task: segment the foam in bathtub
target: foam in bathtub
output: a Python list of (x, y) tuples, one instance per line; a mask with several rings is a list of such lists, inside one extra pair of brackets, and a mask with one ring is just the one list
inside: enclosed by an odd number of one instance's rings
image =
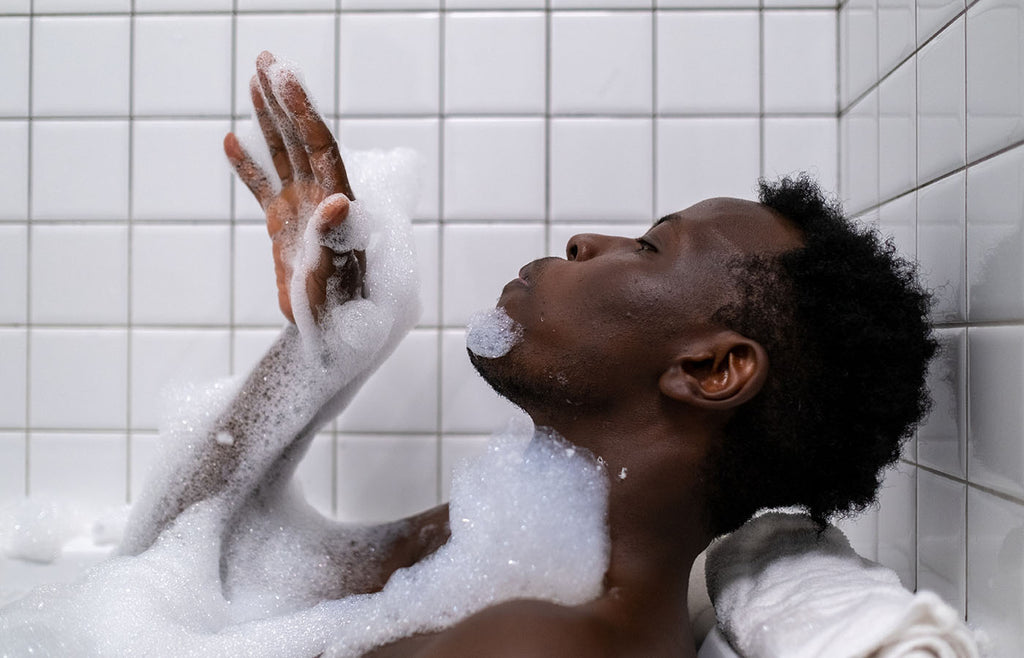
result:
[[(567, 604), (583, 603), (599, 594), (609, 550), (605, 521), (608, 476), (586, 452), (544, 432), (532, 437), (512, 432), (494, 438), (479, 460), (458, 469), (452, 486), (451, 541), (417, 565), (397, 571), (381, 592), (318, 603), (264, 617), (250, 618), (262, 605), (245, 597), (273, 597), (273, 591), (243, 593), (231, 601), (223, 596), (220, 577), (222, 514), (214, 502), (199, 503), (188, 510), (142, 555), (116, 557), (91, 569), (75, 584), (43, 588), (0, 611), (0, 653), (45, 655), (192, 656), (225, 655), (275, 656), (356, 656), (372, 647), (410, 634), (442, 628), (498, 601), (524, 597), (541, 598)], [(281, 561), (280, 568), (289, 570), (297, 559), (280, 544), (263, 555)], [(274, 527), (261, 527), (256, 532), (273, 536)], [(301, 567), (315, 572), (315, 562)]]
[(518, 343), (522, 340), (523, 332), (522, 326), (511, 318), (501, 306), (476, 312), (469, 318), (467, 325), (467, 348), (475, 355), (486, 358), (498, 358), (504, 356)]

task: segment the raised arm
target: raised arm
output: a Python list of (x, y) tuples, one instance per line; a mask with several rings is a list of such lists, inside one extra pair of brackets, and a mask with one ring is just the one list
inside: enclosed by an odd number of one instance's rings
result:
[[(233, 397), (212, 414), (208, 408), (176, 426), (178, 448), (156, 482), (151, 482), (134, 509), (121, 549), (128, 554), (143, 551), (174, 518), (198, 501), (211, 501), (228, 520), (256, 488), (289, 475), (317, 429), (338, 412), (410, 327), (409, 314), (397, 307), (416, 303), (416, 291), (387, 290), (389, 282), (377, 283), (376, 295), (367, 295), (367, 245), (348, 238), (350, 202), (355, 199), (335, 140), (307, 96), (294, 72), (278, 66), (271, 54), (261, 53), (250, 87), (256, 117), (273, 160), (274, 172), (264, 171), (233, 133), (226, 136), (223, 146), (228, 159), (264, 209), (273, 247), (279, 306), (290, 323)], [(368, 317), (386, 325), (383, 339), (364, 341), (328, 336), (340, 327), (359, 332), (357, 319)], [(359, 310), (345, 315), (350, 305)]]

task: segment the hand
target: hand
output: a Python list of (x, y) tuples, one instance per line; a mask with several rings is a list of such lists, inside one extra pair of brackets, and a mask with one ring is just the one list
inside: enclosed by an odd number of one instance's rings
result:
[[(293, 72), (287, 69), (271, 72), (276, 60), (269, 52), (263, 51), (257, 59), (257, 74), (250, 80), (250, 94), (257, 119), (282, 187), (275, 193), (271, 179), (245, 150), (232, 132), (224, 138), (224, 151), (239, 177), (251, 191), (266, 213), (268, 232), (272, 240), (280, 309), (290, 322), (295, 322), (290, 292), (294, 265), (300, 261), (297, 252), (303, 248), (303, 236), (310, 221), (315, 222), (317, 235), (321, 238), (344, 222), (348, 214), (350, 200), (355, 200), (336, 141), (316, 110)], [(318, 259), (306, 277), (305, 290), (313, 317), (317, 320), (330, 290), (338, 304), (362, 295), (366, 256), (361, 250), (339, 254), (321, 245)]]

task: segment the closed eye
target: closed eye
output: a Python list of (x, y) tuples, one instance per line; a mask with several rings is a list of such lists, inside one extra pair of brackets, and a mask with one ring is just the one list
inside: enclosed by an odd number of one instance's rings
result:
[(635, 239), (638, 244), (638, 247), (637, 251), (645, 251), (658, 252), (657, 248), (643, 237)]

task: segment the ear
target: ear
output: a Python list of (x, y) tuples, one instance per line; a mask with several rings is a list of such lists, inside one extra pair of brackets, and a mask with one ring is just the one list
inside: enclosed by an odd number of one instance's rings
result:
[(693, 406), (710, 410), (735, 408), (753, 398), (762, 388), (767, 376), (769, 364), (767, 352), (759, 343), (731, 330), (720, 330), (691, 342), (678, 355), (659, 379), (659, 388), (664, 395)]

